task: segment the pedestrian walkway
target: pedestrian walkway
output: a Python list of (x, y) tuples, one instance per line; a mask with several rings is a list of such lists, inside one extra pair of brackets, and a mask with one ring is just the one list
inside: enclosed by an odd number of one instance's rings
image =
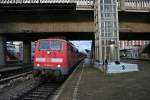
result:
[[(150, 82), (150, 79), (145, 83), (144, 84), (146, 85), (144, 88), (141, 80), (145, 74), (136, 72), (131, 73), (119, 74), (109, 75), (105, 75), (104, 73), (97, 69), (92, 66), (94, 65), (90, 65), (89, 60), (86, 59), (86, 60), (79, 65), (79, 66), (67, 80), (61, 88), (60, 90), (54, 98), (53, 100), (150, 100), (149, 91), (150, 93), (150, 84), (149, 87), (147, 82)], [(146, 99), (140, 99), (144, 97), (146, 97)], [(147, 92), (142, 90), (147, 89)], [(150, 76), (148, 73), (149, 76), (146, 76), (150, 78)], [(140, 94), (143, 93), (144, 93), (144, 95)], [(150, 69), (150, 68), (148, 69), (149, 71)], [(136, 82), (138, 81), (139, 83)]]
[(57, 94), (59, 95), (59, 98), (53, 100), (100, 100), (99, 97), (100, 93), (101, 95), (102, 90), (97, 88), (102, 87), (100, 84), (102, 80), (101, 81), (101, 76), (105, 77), (104, 76), (104, 74), (92, 66), (91, 67), (89, 59), (85, 59), (85, 61), (81, 63), (77, 69), (75, 70), (71, 76), (64, 85), (66, 85), (62, 91), (61, 95)]

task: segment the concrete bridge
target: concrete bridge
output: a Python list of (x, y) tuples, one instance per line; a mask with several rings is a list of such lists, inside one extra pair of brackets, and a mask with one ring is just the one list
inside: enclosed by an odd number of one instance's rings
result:
[[(41, 5), (44, 7), (46, 7), (42, 5), (45, 5), (43, 4), (51, 6), (57, 4), (62, 4), (60, 5), (65, 4), (67, 6), (69, 6), (69, 4), (75, 4), (76, 8), (76, 10), (94, 10), (94, 4), (96, 0), (0, 0), (0, 2), (1, 8), (5, 8), (6, 10), (6, 8), (15, 7), (24, 7), (26, 6), (28, 8), (33, 7), (37, 7)], [(145, 12), (149, 12), (150, 8), (150, 1), (148, 0), (117, 0), (117, 5), (119, 10), (124, 11), (128, 11)]]
[[(1, 0), (0, 3), (0, 15), (1, 13), (0, 20), (0, 34), (23, 33), (46, 33), (50, 32), (53, 33), (57, 32), (66, 33), (64, 32), (73, 33), (80, 33), (82, 32), (87, 34), (90, 33), (94, 33), (96, 29), (96, 25), (94, 23), (94, 0)], [(131, 39), (136, 36), (131, 36), (133, 35), (137, 35), (137, 33), (142, 33), (146, 33), (145, 34), (150, 32), (150, 25), (149, 27), (150, 18), (149, 20), (150, 14), (149, 15), (150, 7), (150, 1), (148, 0), (118, 0), (117, 4), (119, 13), (119, 25), (120, 39)], [(93, 36), (89, 34), (89, 37), (81, 36), (80, 35), (81, 39), (84, 37), (90, 40)], [(128, 32), (129, 34), (130, 32), (131, 38), (126, 37)], [(140, 38), (138, 38), (140, 34), (138, 34), (137, 40), (138, 39)], [(144, 40), (147, 36), (143, 38)]]
[[(95, 33), (97, 29), (96, 16), (95, 9), (98, 9), (97, 3), (97, 0), (42, 0), (0, 0), (0, 42), (3, 48), (0, 48), (0, 54), (4, 54), (2, 56), (3, 59), (0, 60), (0, 64), (6, 63), (5, 62), (5, 56), (4, 58), (5, 52), (5, 45), (4, 47), (5, 41), (24, 41), (24, 62), (26, 63), (30, 62), (29, 54), (30, 50), (30, 42), (35, 40), (39, 38), (46, 38), (52, 36), (64, 36), (64, 35), (70, 39), (74, 39), (78, 40), (85, 39), (90, 39), (94, 40), (95, 38), (94, 33)], [(149, 14), (150, 8), (150, 1), (146, 0), (121, 0), (117, 2), (114, 0), (103, 0), (107, 2), (102, 3), (106, 3), (104, 7), (108, 5), (109, 7), (109, 2), (106, 1), (113, 1), (117, 3), (110, 6), (118, 8), (116, 11), (119, 11), (118, 16), (119, 14), (119, 33), (120, 39), (134, 39), (132, 38), (140, 39), (149, 39), (150, 25), (149, 26), (150, 18), (150, 12)], [(143, 37), (141, 38), (141, 36), (145, 36)], [(141, 35), (144, 34), (146, 35)]]

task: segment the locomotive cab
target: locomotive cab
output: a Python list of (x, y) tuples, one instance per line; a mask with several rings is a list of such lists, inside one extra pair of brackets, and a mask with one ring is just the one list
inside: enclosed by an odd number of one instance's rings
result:
[(59, 76), (63, 75), (68, 74), (68, 71), (66, 67), (68, 66), (67, 59), (67, 41), (60, 39), (42, 39), (38, 41), (37, 41), (35, 49), (34, 62), (33, 75), (36, 76), (42, 75), (51, 76), (49, 77), (54, 76)]
[[(52, 38), (48, 39), (41, 39), (37, 41), (35, 46), (34, 61), (33, 76), (35, 77), (39, 77), (44, 76), (44, 79), (46, 75), (46, 79), (61, 79), (65, 77), (63, 76), (68, 76), (73, 70), (74, 69), (76, 64), (83, 59), (82, 55), (73, 44), (63, 39), (57, 39)], [(43, 80), (43, 77), (42, 78)]]

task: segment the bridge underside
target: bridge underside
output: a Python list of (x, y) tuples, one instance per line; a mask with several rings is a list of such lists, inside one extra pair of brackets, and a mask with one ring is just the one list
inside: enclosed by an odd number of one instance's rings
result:
[(64, 10), (58, 11), (52, 10), (50, 11), (44, 11), (22, 12), (16, 11), (18, 12), (1, 12), (0, 21), (0, 34), (6, 36), (6, 39), (9, 40), (32, 40), (32, 41), (36, 40), (40, 38), (44, 38), (58, 36), (64, 36), (71, 40), (89, 40), (93, 39), (94, 35), (95, 29), (93, 18), (93, 11), (76, 11), (70, 10), (72, 11)]
[(121, 11), (123, 12), (119, 12), (119, 23), (120, 21), (119, 25), (120, 29), (119, 27), (120, 34), (119, 35), (120, 40), (149, 40), (150, 38), (150, 13), (146, 12), (125, 12)]
[[(70, 40), (94, 40), (94, 37), (95, 33), (93, 32), (58, 32), (48, 33), (44, 32), (46, 33), (28, 33), (24, 34), (18, 33), (8, 33), (7, 35), (5, 34), (6, 35), (2, 34), (6, 37), (7, 41), (37, 41), (35, 40), (43, 38), (58, 37), (65, 37)], [(149, 40), (150, 38), (150, 31), (149, 33), (129, 32), (120, 32), (119, 35), (120, 33), (119, 39), (122, 40)]]
[[(66, 10), (57, 10), (59, 11), (54, 10), (46, 11), (48, 10), (44, 11), (22, 11), (24, 12), (16, 11), (0, 12), (1, 16), (0, 17), (0, 35), (1, 35), (5, 36), (7, 40), (12, 40), (16, 41), (25, 40), (32, 40), (32, 41), (36, 40), (40, 38), (45, 38), (53, 36), (66, 36), (68, 39), (73, 40), (90, 40), (94, 39), (95, 28), (94, 21), (94, 12), (92, 11), (86, 11)], [(119, 12), (119, 24), (120, 30), (119, 39), (122, 40), (149, 40), (150, 36), (150, 13), (128, 12)]]
[(45, 39), (43, 38), (58, 37), (65, 37), (70, 40), (94, 40), (94, 32), (57, 32), (59, 33), (53, 32), (55, 33), (28, 33), (24, 34), (18, 33), (10, 34), (12, 33), (5, 35), (5, 36), (8, 42), (9, 41), (35, 41), (42, 38)]
[(120, 32), (120, 37), (119, 35), (120, 40), (150, 40), (150, 32)]

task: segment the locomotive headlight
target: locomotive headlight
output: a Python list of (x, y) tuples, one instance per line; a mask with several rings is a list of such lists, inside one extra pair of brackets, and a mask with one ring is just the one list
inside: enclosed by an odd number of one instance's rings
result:
[(41, 64), (37, 64), (37, 67), (41, 66), (39, 65)]
[(60, 68), (62, 66), (58, 64), (57, 67)]
[(50, 51), (47, 51), (47, 54), (50, 54)]

